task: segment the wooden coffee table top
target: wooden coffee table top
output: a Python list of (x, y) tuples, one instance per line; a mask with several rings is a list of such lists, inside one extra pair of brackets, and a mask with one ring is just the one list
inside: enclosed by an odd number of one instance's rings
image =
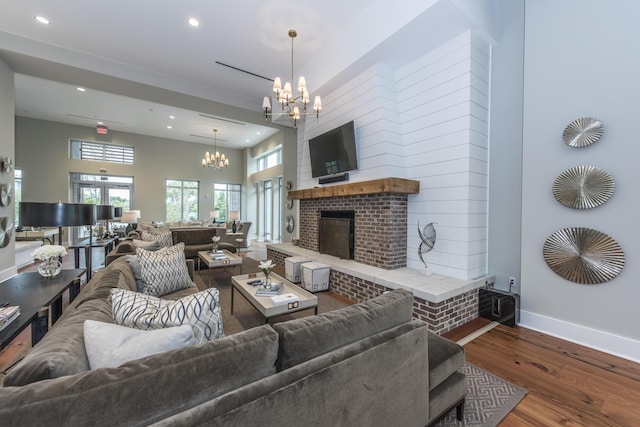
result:
[(215, 260), (212, 255), (210, 251), (199, 251), (198, 256), (202, 262), (203, 262), (207, 265), (209, 269), (222, 267), (233, 266), (237, 265), (242, 264), (242, 259), (241, 257), (226, 250), (221, 250), (226, 257), (226, 259), (219, 260)]
[(241, 293), (249, 303), (267, 319), (284, 314), (291, 313), (302, 310), (314, 308), (317, 310), (318, 299), (315, 295), (292, 283), (280, 276), (272, 272), (270, 278), (272, 283), (284, 283), (284, 288), (281, 294), (291, 293), (296, 295), (299, 300), (296, 308), (289, 308), (287, 304), (279, 305), (274, 305), (269, 296), (256, 296), (255, 293), (259, 286), (252, 286), (246, 282), (256, 279), (264, 279), (263, 273), (246, 274), (232, 277), (232, 291), (237, 291)]

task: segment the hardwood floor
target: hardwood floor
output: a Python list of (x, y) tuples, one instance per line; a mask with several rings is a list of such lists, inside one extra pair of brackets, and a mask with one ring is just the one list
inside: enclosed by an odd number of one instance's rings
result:
[[(499, 426), (640, 426), (640, 365), (636, 363), (521, 327), (512, 328), (500, 325), (464, 345), (467, 361), (528, 390), (528, 394)], [(464, 330), (451, 331), (446, 337), (457, 340), (488, 322), (481, 318), (471, 324), (465, 325)]]
[[(502, 422), (499, 426), (640, 426), (640, 365), (608, 354), (520, 327), (512, 328), (500, 325), (464, 344), (467, 361), (528, 390), (528, 394)], [(19, 337), (0, 353), (0, 368), (17, 355), (30, 347), (30, 331), (28, 327)], [(447, 338), (457, 341), (490, 324), (488, 320), (479, 318), (446, 334)], [(65, 268), (73, 268), (73, 255), (69, 254), (64, 261)], [(99, 265), (104, 257), (102, 253), (94, 253), (94, 265)], [(30, 271), (37, 267), (33, 265), (19, 271)]]

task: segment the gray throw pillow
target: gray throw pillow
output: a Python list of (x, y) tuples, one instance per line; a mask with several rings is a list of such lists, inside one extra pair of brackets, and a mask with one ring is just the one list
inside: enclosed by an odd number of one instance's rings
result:
[(162, 352), (197, 344), (192, 329), (187, 325), (147, 331), (87, 319), (84, 324), (84, 343), (91, 369), (108, 368), (117, 367), (127, 362)]
[(159, 297), (179, 290), (195, 286), (189, 274), (184, 253), (184, 243), (180, 243), (171, 247), (160, 249), (156, 251), (149, 251), (139, 247), (136, 252), (141, 268), (141, 275), (144, 282), (143, 293)]
[(125, 255), (123, 258), (127, 261), (133, 273), (135, 279), (136, 285), (136, 290), (139, 292), (143, 292), (145, 283), (142, 277), (142, 268), (138, 259), (137, 255)]

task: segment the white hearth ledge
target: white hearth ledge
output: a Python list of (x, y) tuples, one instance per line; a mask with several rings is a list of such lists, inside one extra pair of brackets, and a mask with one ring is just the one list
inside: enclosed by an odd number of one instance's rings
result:
[(358, 263), (353, 260), (347, 260), (301, 248), (290, 243), (281, 243), (279, 244), (266, 244), (267, 249), (271, 249), (292, 256), (303, 256), (313, 261), (330, 265), (333, 270), (352, 276), (360, 278), (391, 289), (403, 288), (411, 291), (417, 297), (433, 303), (438, 303), (475, 289), (481, 288), (494, 281), (494, 277), (488, 275), (469, 280), (464, 280), (442, 275), (435, 274), (428, 276), (420, 274), (420, 270), (408, 268), (402, 268), (389, 270)]

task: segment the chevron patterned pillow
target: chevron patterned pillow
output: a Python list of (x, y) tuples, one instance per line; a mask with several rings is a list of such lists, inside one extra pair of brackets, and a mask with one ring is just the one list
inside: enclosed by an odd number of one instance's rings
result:
[(160, 249), (156, 251), (149, 251), (142, 248), (137, 248), (136, 252), (141, 268), (141, 275), (144, 283), (143, 293), (159, 297), (174, 292), (178, 290), (195, 286), (190, 277), (184, 253), (184, 243), (180, 243), (170, 247)]
[(198, 344), (211, 340), (224, 337), (222, 318), (219, 301), (219, 291), (213, 287), (174, 301), (161, 299), (156, 297), (120, 288), (113, 288), (110, 292), (113, 319), (115, 324), (143, 330), (150, 330), (183, 325), (189, 325), (192, 329), (196, 340)]

